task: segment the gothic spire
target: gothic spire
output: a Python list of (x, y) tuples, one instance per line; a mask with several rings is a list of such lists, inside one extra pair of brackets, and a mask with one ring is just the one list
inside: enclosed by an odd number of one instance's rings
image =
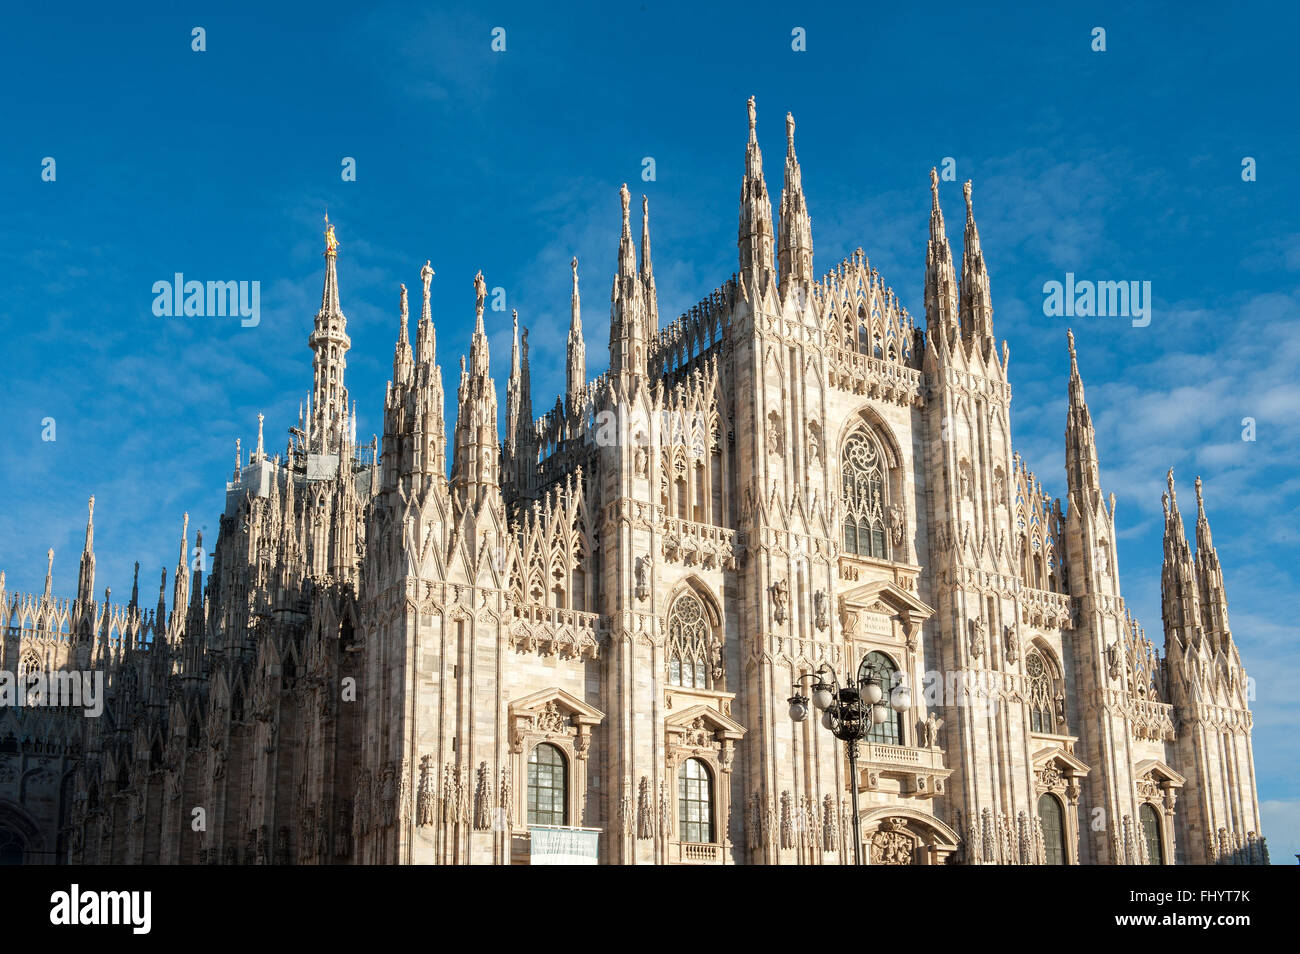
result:
[(647, 335), (652, 337), (658, 330), (658, 316), (657, 295), (651, 258), (648, 205), (648, 197), (643, 194), (643, 214), (640, 279), (645, 292), (646, 301)]
[(408, 331), (408, 297), (406, 285), (401, 283), (400, 288), (399, 311), (400, 315), (399, 324), (399, 334), (395, 348), (393, 368), (393, 377), (394, 383), (404, 384), (408, 382), (413, 365), (413, 360)]
[(1163, 547), (1164, 555), (1162, 569), (1162, 612), (1167, 648), (1175, 635), (1184, 646), (1200, 629), (1199, 599), (1194, 563), (1177, 502), (1173, 469), (1167, 473), (1167, 492), (1162, 498), (1165, 520)]
[(335, 234), (334, 226), (330, 224), (326, 214), (325, 219), (326, 226), (325, 233), (326, 247), (323, 254), (326, 260), (326, 267), (320, 311), (321, 314), (342, 317), (336, 269), (336, 263), (338, 243)]
[(924, 288), (927, 328), (936, 339), (950, 343), (958, 338), (958, 286), (942, 211), (939, 200), (937, 170), (932, 168), (930, 172), (932, 203), (930, 218), (930, 236), (928, 241)]
[(963, 337), (986, 347), (992, 347), (992, 308), (988, 275), (973, 214), (972, 185), (969, 180), (963, 185), (966, 205), (966, 219), (963, 254), (963, 264), (960, 288), (960, 320)]
[(436, 359), (436, 334), (431, 315), (431, 282), (435, 273), (427, 259), (420, 273), (422, 284), (422, 303), (421, 316), (417, 332), (418, 356), (421, 366), (431, 366)]
[(630, 194), (625, 183), (621, 186), (620, 193), (622, 209), (622, 223), (619, 247), (619, 278), (628, 279), (636, 276), (635, 251), (630, 228)]
[(1083, 384), (1079, 371), (1073, 333), (1071, 329), (1067, 334), (1071, 366), (1069, 382), (1069, 396), (1066, 433), (1066, 464), (1069, 493), (1079, 504), (1091, 507), (1099, 500), (1101, 491), (1099, 479), (1095, 434), (1085, 397)]
[(571, 319), (567, 344), (567, 384), (566, 391), (570, 414), (576, 413), (581, 390), (585, 385), (585, 346), (582, 329), (578, 271), (578, 261), (575, 256), (571, 262), (572, 274)]
[(501, 453), (497, 440), (498, 427), (495, 385), (490, 377), (488, 343), (484, 325), (486, 285), (481, 270), (475, 277), (476, 301), (476, 325), (471, 344), (470, 367), (466, 370), (463, 357), (458, 399), (453, 468), (453, 490), (457, 504), (464, 509), (477, 509), (491, 493), (499, 494), (499, 469)]
[(171, 633), (173, 637), (177, 635), (183, 622), (185, 610), (188, 604), (188, 585), (189, 581), (188, 568), (188, 511), (183, 515), (183, 523), (178, 562), (173, 575), (173, 594), (171, 618)]
[(748, 99), (749, 132), (746, 149), (745, 173), (742, 183), (738, 240), (740, 269), (744, 272), (753, 269), (768, 273), (773, 268), (773, 237), (771, 205), (762, 170), (762, 158), (756, 135), (756, 108), (753, 96)]
[(472, 338), (470, 356), (471, 374), (485, 377), (489, 370), (489, 352), (484, 320), (486, 289), (485, 281), (480, 269), (475, 278), (476, 300), (476, 323)]
[(316, 446), (326, 453), (338, 452), (346, 427), (348, 394), (344, 381), (346, 354), (351, 345), (346, 330), (346, 319), (340, 307), (336, 265), (338, 242), (326, 215), (325, 248), (326, 271), (320, 311), (315, 317), (313, 331), (309, 338), (309, 345), (313, 351), (315, 414), (312, 431)]
[(647, 295), (636, 267), (635, 252), (631, 236), (629, 217), (630, 195), (625, 183), (620, 190), (622, 213), (622, 227), (619, 249), (619, 267), (611, 292), (610, 351), (610, 372), (614, 375), (639, 375), (645, 373), (646, 323)]
[(512, 310), (512, 321), (511, 367), (507, 385), (507, 418), (505, 440), (505, 454), (509, 463), (513, 464), (517, 448), (517, 442), (519, 430), (521, 405), (521, 372), (519, 331), (517, 310)]
[(1232, 640), (1228, 621), (1226, 591), (1222, 569), (1212, 538), (1208, 519), (1205, 513), (1201, 479), (1198, 475), (1195, 480), (1198, 513), (1196, 528), (1196, 552), (1194, 561), (1204, 624), (1219, 645), (1225, 645)]
[(94, 598), (95, 555), (93, 549), (94, 530), (93, 525), (94, 504), (95, 500), (92, 495), (89, 499), (88, 521), (86, 526), (84, 546), (80, 561), (78, 584), (78, 598), (84, 610), (88, 609)]
[(787, 144), (784, 184), (780, 207), (778, 264), (782, 292), (786, 294), (794, 287), (806, 287), (813, 282), (811, 223), (802, 186), (801, 172), (795, 151), (794, 140), (795, 123), (792, 114), (787, 113), (786, 122)]

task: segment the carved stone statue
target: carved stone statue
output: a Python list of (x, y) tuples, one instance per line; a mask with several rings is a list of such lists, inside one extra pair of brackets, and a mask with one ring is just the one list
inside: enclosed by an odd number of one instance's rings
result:
[(938, 733), (944, 721), (931, 711), (920, 725), (921, 747), (926, 748), (936, 748), (938, 744)]
[(985, 647), (986, 631), (986, 624), (981, 615), (972, 621), (970, 641), (971, 655), (975, 657), (979, 657), (983, 655)]
[(829, 624), (828, 603), (828, 596), (824, 590), (818, 590), (814, 595), (814, 621), (815, 627), (819, 630), (825, 630)]
[(642, 600), (646, 599), (648, 595), (648, 588), (647, 581), (649, 565), (649, 559), (644, 556), (637, 556), (634, 562), (634, 570), (636, 597)]
[(772, 585), (770, 590), (773, 603), (773, 620), (778, 624), (784, 623), (787, 617), (788, 583), (784, 580), (778, 580)]
[(1018, 642), (1014, 628), (1011, 624), (1004, 627), (1004, 646), (1006, 659), (1008, 663), (1015, 663), (1018, 657)]
[(892, 541), (895, 546), (900, 546), (904, 543), (905, 531), (905, 510), (900, 504), (892, 504), (888, 509), (888, 518)]

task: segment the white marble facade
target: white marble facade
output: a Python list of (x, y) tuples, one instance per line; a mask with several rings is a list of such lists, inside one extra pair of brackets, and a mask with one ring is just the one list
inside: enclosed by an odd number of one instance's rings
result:
[[(484, 324), (485, 282), (476, 277), (476, 329), (457, 381), (454, 433), (448, 436), (427, 263), (412, 346), (405, 286), (381, 440), (360, 446), (344, 374), (349, 343), (337, 279), (338, 244), (328, 230), (324, 292), (311, 337), (314, 384), (281, 455), (267, 449), (261, 422), (254, 451), (238, 450), (213, 560), (199, 563), (183, 530), (168, 612), (165, 573), (156, 609), (95, 599), (93, 539), (89, 527), (77, 598), (3, 593), (5, 668), (99, 666), (109, 671), (110, 705), (103, 719), (61, 719), (58, 713), (0, 711), (0, 848), (27, 859), (115, 863), (509, 863), (529, 860), (530, 822), (596, 829), (601, 863), (840, 864), (853, 861), (850, 786), (857, 785), (866, 860), (874, 864), (1263, 862), (1245, 673), (1229, 628), (1223, 584), (1197, 481), (1196, 551), (1190, 550), (1169, 475), (1164, 575), (1164, 655), (1125, 610), (1115, 559), (1114, 497), (1105, 495), (1074, 345), (1070, 338), (1065, 497), (1053, 500), (1012, 450), (1007, 348), (994, 340), (989, 282), (967, 185), (961, 272), (953, 264), (933, 173), (923, 333), (860, 251), (818, 278), (790, 117), (782, 194), (775, 215), (766, 186), (751, 100), (740, 211), (738, 273), (676, 321), (660, 323), (645, 206), (638, 257), (626, 188), (609, 325), (609, 371), (588, 381), (576, 259), (565, 393), (540, 417), (532, 412), (527, 333), (516, 335), (502, 439)], [(795, 680), (824, 663), (855, 676), (864, 662), (913, 687), (911, 709), (888, 718), (861, 747), (858, 778), (850, 778), (843, 746), (813, 719), (795, 724), (786, 711)]]

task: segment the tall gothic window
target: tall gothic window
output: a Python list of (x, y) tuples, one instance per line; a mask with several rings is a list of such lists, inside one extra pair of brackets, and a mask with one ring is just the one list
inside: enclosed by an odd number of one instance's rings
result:
[(567, 824), (567, 767), (564, 755), (559, 748), (548, 743), (540, 743), (531, 751), (528, 762), (527, 799), (527, 820), (529, 825), (549, 825), (562, 826)]
[(1066, 856), (1064, 842), (1064, 822), (1061, 802), (1051, 793), (1045, 793), (1039, 798), (1038, 809), (1042, 830), (1046, 865), (1066, 865)]
[(714, 639), (702, 600), (694, 592), (686, 591), (674, 603), (668, 616), (668, 637), (669, 685), (691, 688), (720, 688), (716, 683), (721, 677), (720, 648)]
[(684, 761), (678, 771), (679, 831), (680, 841), (709, 844), (714, 842), (714, 833), (712, 803), (712, 778), (708, 768), (701, 760), (692, 758)]
[(860, 685), (864, 685), (867, 680), (874, 677), (879, 683), (882, 691), (882, 704), (888, 707), (888, 716), (884, 722), (870, 726), (866, 739), (870, 742), (893, 745), (903, 745), (902, 714), (889, 706), (892, 690), (901, 683), (900, 674), (893, 662), (887, 655), (879, 652), (870, 652), (863, 660), (859, 668), (858, 679)]
[(1026, 655), (1026, 670), (1029, 680), (1029, 703), (1031, 731), (1043, 733), (1057, 733), (1061, 731), (1056, 724), (1056, 687), (1052, 667), (1039, 650), (1033, 649)]
[(844, 515), (844, 553), (883, 558), (887, 557), (886, 542), (885, 509), (887, 505), (884, 462), (882, 454), (877, 444), (867, 432), (860, 430), (849, 437), (844, 446), (841, 478)]
[(1139, 815), (1147, 856), (1147, 863), (1151, 865), (1161, 865), (1165, 863), (1160, 821), (1155, 809), (1150, 803), (1145, 803), (1140, 806)]

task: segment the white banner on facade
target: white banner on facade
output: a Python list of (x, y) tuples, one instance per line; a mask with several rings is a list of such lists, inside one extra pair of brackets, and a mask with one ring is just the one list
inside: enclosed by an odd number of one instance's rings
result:
[(530, 827), (530, 864), (535, 865), (596, 865), (598, 861), (598, 842), (599, 830), (589, 829), (548, 827)]

